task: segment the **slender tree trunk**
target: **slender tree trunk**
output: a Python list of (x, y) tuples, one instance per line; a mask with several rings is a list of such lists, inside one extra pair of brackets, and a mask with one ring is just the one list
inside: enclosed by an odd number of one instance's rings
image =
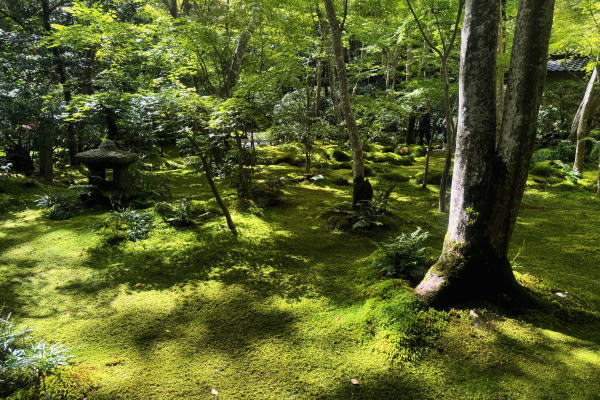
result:
[(582, 103), (580, 103), (577, 110), (572, 122), (570, 132), (570, 140), (573, 145), (577, 145), (577, 132), (579, 124), (579, 122), (582, 110)]
[[(496, 130), (498, 139), (501, 131), (501, 126), (503, 113), (504, 99), (504, 79), (506, 68), (502, 62), (497, 69), (496, 87), (497, 121), (497, 126)], [(497, 52), (499, 56), (504, 56), (506, 52), (506, 26), (505, 28), (506, 20), (506, 0), (501, 0), (499, 5), (500, 9), (499, 18)]]
[(227, 73), (222, 91), (222, 95), (227, 98), (231, 97), (234, 88), (238, 81), (243, 59), (247, 51), (249, 42), (252, 35), (258, 26), (260, 17), (260, 9), (258, 6), (254, 6), (252, 12), (251, 20), (246, 28), (240, 36), (229, 68)]
[(170, 0), (170, 13), (173, 18), (177, 18), (178, 16), (177, 0)]
[(508, 87), (506, 94), (501, 136), (496, 149), (496, 58), (499, 0), (467, 0), (462, 35), (459, 100), (459, 115), (454, 173), (448, 231), (441, 256), (415, 291), (431, 304), (448, 304), (463, 300), (484, 298), (514, 304), (524, 302), (527, 298), (515, 279), (507, 256), (509, 243), (516, 220), (517, 213), (524, 190), (535, 137), (535, 128), (544, 79), (554, 0), (522, 0), (517, 16)]
[(45, 123), (38, 126), (39, 142), (39, 162), (40, 176), (44, 182), (49, 183), (53, 182), (53, 166), (54, 162), (53, 157), (53, 136), (50, 127)]
[(412, 43), (409, 41), (407, 44), (406, 62), (405, 67), (405, 81), (409, 81), (411, 78), (411, 74), (413, 59), (413, 54)]
[(322, 62), (320, 59), (317, 63), (316, 72), (316, 88), (314, 108), (313, 112), (315, 117), (320, 117), (321, 92), (322, 90), (322, 77), (323, 73), (322, 68)]
[(455, 148), (455, 140), (454, 127), (452, 121), (452, 112), (450, 103), (449, 86), (449, 82), (446, 57), (442, 57), (441, 61), (442, 69), (441, 77), (443, 82), (443, 99), (445, 116), (445, 120), (447, 141), (447, 145), (445, 158), (440, 185), (440, 189), (438, 201), (438, 210), (441, 212), (446, 212), (447, 192), (447, 188), (449, 181), (451, 163)]
[(430, 156), (432, 148), (433, 139), (432, 135), (431, 135), (428, 142), (426, 150), (426, 154), (425, 163), (424, 173), (422, 185), (421, 187), (424, 189), (427, 187), (427, 183), (429, 174)]
[(415, 135), (416, 119), (416, 115), (412, 112), (409, 116), (407, 131), (406, 144), (409, 145), (415, 144)]
[[(455, 38), (456, 40), (460, 19), (464, 5), (464, 0), (460, 0), (451, 36), (447, 42), (443, 39), (443, 35), (442, 31), (438, 29), (442, 44), (442, 50), (433, 45), (432, 41), (428, 38), (427, 34), (410, 1), (406, 0), (408, 6), (417, 24), (419, 30), (426, 44), (439, 56), (441, 68), (441, 77), (443, 89), (443, 100), (445, 117), (447, 144), (444, 167), (440, 184), (440, 189), (438, 201), (438, 209), (441, 213), (446, 211), (446, 200), (451, 162), (455, 146), (455, 140), (452, 111), (450, 106), (449, 83), (447, 60), (454, 46)], [(433, 14), (437, 11), (432, 10)]]
[(578, 112), (576, 138), (577, 136), (575, 160), (573, 166), (574, 170), (581, 173), (584, 167), (584, 163), (586, 146), (586, 141), (584, 140), (590, 129), (590, 121), (594, 116), (600, 105), (600, 79), (598, 71), (599, 67), (596, 67), (591, 76), (585, 92), (585, 94), (580, 106), (580, 112)]
[[(348, 87), (348, 81), (342, 41), (342, 35), (333, 4), (331, 0), (324, 0), (332, 36), (332, 45), (335, 58), (338, 78), (340, 91), (340, 101), (350, 139), (353, 155), (353, 175), (355, 188), (363, 182), (364, 178), (364, 163), (362, 143), (352, 109)], [(366, 199), (356, 198), (356, 194), (361, 191), (354, 190), (353, 204)]]
[(235, 239), (238, 235), (236, 227), (231, 217), (231, 215), (227, 206), (224, 202), (213, 179), (211, 162), (210, 162), (205, 154), (201, 153), (200, 156), (206, 178), (208, 182), (212, 192), (215, 199), (222, 211), (226, 220), (228, 227)]
[(105, 115), (105, 119), (107, 128), (108, 136), (107, 134), (109, 140), (116, 141), (120, 138), (118, 126), (117, 124), (115, 111), (112, 108), (108, 107), (104, 109)]

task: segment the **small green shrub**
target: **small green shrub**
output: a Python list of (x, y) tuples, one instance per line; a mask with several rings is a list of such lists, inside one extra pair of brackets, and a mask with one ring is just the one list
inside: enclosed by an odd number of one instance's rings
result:
[(53, 220), (65, 220), (74, 216), (82, 207), (81, 199), (82, 189), (87, 186), (73, 186), (66, 190), (61, 192), (50, 193), (45, 195), (38, 196), (34, 202), (36, 206), (44, 209), (43, 215)]
[(115, 211), (106, 219), (98, 232), (103, 238), (106, 243), (110, 245), (114, 245), (126, 240), (136, 242), (147, 238), (152, 228), (153, 219), (151, 214), (134, 210), (125, 210), (123, 211)]
[(181, 227), (179, 228), (189, 227), (194, 225), (193, 219), (196, 213), (192, 205), (191, 199), (189, 197), (185, 197), (180, 201), (173, 204), (162, 202), (155, 204), (154, 211), (162, 217), (166, 222), (175, 227)]
[(575, 147), (573, 144), (566, 142), (559, 142), (556, 146), (548, 148), (542, 148), (535, 151), (532, 157), (532, 163), (539, 163), (544, 161), (559, 160), (563, 162), (573, 162), (575, 155)]
[(13, 170), (13, 164), (11, 163), (7, 163), (7, 164), (0, 166), (0, 193), (5, 192), (9, 182), (13, 176), (14, 175)]
[(532, 156), (532, 163), (537, 163), (545, 161), (552, 160), (556, 158), (556, 154), (554, 150), (551, 148), (542, 148), (540, 149), (535, 151)]
[(573, 183), (577, 183), (578, 180), (581, 179), (581, 174), (573, 169), (572, 163), (566, 163), (562, 161), (558, 160), (549, 161), (549, 165), (562, 171), (562, 177), (569, 182)]
[(351, 160), (351, 157), (345, 152), (339, 149), (334, 149), (332, 152), (332, 157), (333, 157), (335, 161), (342, 162), (347, 162)]
[(14, 198), (8, 194), (0, 193), (0, 215), (1, 215), (9, 211), (12, 207), (14, 202)]
[(532, 175), (540, 177), (553, 177), (564, 178), (564, 172), (553, 166), (548, 163), (537, 163), (533, 165), (530, 171)]
[(424, 245), (425, 240), (429, 237), (429, 233), (420, 228), (409, 234), (403, 233), (391, 241), (380, 245), (373, 255), (373, 266), (385, 276), (392, 277), (398, 277), (407, 279), (413, 283), (419, 282), (424, 276), (430, 263), (430, 259), (427, 254), (427, 249)]
[(558, 160), (553, 160), (551, 161), (547, 161), (536, 163), (531, 167), (530, 172), (534, 177), (534, 182), (545, 185), (557, 184), (564, 181), (575, 183), (582, 177), (578, 172), (574, 171), (571, 165)]
[(41, 388), (43, 388), (46, 378), (56, 372), (60, 367), (68, 365), (72, 357), (62, 345), (54, 344), (49, 344), (43, 340), (38, 342), (34, 341), (29, 335), (31, 330), (17, 331), (9, 316), (5, 318), (0, 318), (0, 397), (24, 393), (32, 398), (42, 398)]
[(372, 229), (384, 226), (383, 217), (386, 213), (385, 206), (387, 203), (387, 199), (385, 199), (385, 204), (381, 201), (367, 201), (359, 202), (354, 208), (351, 202), (346, 202), (337, 203), (320, 216), (325, 219), (329, 228), (336, 230), (345, 231), (363, 229)]

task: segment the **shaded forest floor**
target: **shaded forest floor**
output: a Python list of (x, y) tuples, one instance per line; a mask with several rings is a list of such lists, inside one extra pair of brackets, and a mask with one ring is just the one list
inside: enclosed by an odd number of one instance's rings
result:
[[(156, 218), (149, 239), (111, 247), (102, 244), (94, 230), (109, 214), (91, 209), (67, 221), (50, 221), (34, 208), (0, 218), (0, 300), (23, 327), (34, 327), (36, 336), (63, 343), (74, 352), (76, 364), (68, 373), (90, 382), (87, 399), (212, 399), (211, 388), (227, 399), (600, 399), (600, 202), (590, 190), (546, 191), (531, 188), (526, 192), (511, 251), (518, 280), (540, 299), (541, 308), (510, 316), (490, 307), (477, 307), (478, 318), (469, 317), (470, 306), (441, 313), (425, 313), (413, 307), (409, 288), (402, 280), (381, 278), (368, 261), (378, 242), (419, 227), (429, 231), (433, 256), (440, 251), (446, 225), (446, 216), (437, 212), (437, 185), (423, 191), (412, 181), (399, 184), (390, 199), (390, 227), (371, 232), (334, 232), (326, 228), (320, 214), (333, 204), (349, 199), (350, 188), (333, 185), (333, 179), (352, 175), (348, 169), (322, 171), (325, 180), (285, 185), (282, 204), (254, 213), (233, 210), (241, 235), (239, 243), (233, 242), (221, 217), (193, 229), (177, 230)], [(204, 179), (174, 159), (170, 168), (155, 172), (177, 199), (186, 196), (208, 204), (212, 201)], [(267, 167), (271, 176), (298, 176), (302, 169), (283, 164)], [(411, 176), (422, 169), (423, 157), (412, 166), (388, 167)], [(442, 153), (434, 154), (433, 170), (441, 169)], [(43, 189), (22, 189), (22, 198), (29, 198)], [(405, 330), (402, 320), (417, 318), (418, 323)], [(592, 171), (585, 176), (591, 184)]]

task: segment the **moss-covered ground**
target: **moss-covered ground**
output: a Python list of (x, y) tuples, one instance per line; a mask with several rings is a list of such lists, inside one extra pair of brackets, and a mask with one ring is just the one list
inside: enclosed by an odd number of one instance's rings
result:
[[(90, 400), (143, 399), (484, 399), (600, 399), (600, 201), (587, 189), (545, 190), (532, 183), (525, 196), (511, 251), (517, 277), (540, 301), (539, 308), (511, 315), (484, 305), (476, 306), (477, 319), (469, 316), (471, 306), (440, 313), (417, 310), (413, 305), (409, 289), (403, 281), (380, 278), (367, 259), (376, 247), (375, 243), (419, 226), (432, 233), (428, 242), (434, 254), (440, 251), (447, 217), (437, 212), (437, 185), (422, 190), (413, 180), (399, 184), (390, 199), (391, 227), (369, 232), (331, 232), (319, 216), (327, 207), (350, 197), (350, 187), (333, 185), (335, 178), (351, 178), (349, 169), (322, 169), (325, 180), (285, 185), (282, 204), (256, 213), (233, 211), (242, 237), (234, 243), (221, 218), (192, 229), (176, 230), (157, 218), (149, 239), (110, 247), (101, 242), (94, 228), (106, 218), (108, 212), (88, 210), (67, 221), (50, 221), (34, 208), (8, 214), (0, 219), (0, 301), (22, 327), (34, 327), (36, 336), (67, 345), (76, 357), (71, 376), (86, 376), (85, 397)], [(190, 196), (197, 202), (212, 203), (204, 178), (174, 159), (169, 168), (156, 173), (176, 198)], [(411, 176), (422, 170), (422, 156), (411, 166), (371, 164), (374, 169), (396, 171)], [(303, 168), (282, 164), (266, 167), (272, 176), (299, 175)], [(25, 188), (15, 186), (22, 200), (47, 190), (41, 186)], [(432, 169), (441, 169), (442, 153), (434, 154)], [(591, 186), (594, 172), (588, 172), (582, 186)]]

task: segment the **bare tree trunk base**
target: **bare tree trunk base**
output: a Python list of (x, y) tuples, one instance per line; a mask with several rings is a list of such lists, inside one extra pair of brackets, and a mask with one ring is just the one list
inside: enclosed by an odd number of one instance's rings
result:
[(421, 297), (427, 305), (435, 307), (445, 307), (457, 304), (466, 303), (476, 300), (485, 300), (505, 308), (526, 308), (534, 305), (533, 299), (515, 279), (509, 261), (505, 258), (500, 259), (490, 256), (491, 252), (479, 251), (474, 254), (466, 255), (457, 251), (444, 253), (437, 262), (429, 271), (421, 283), (415, 288), (415, 293)]

